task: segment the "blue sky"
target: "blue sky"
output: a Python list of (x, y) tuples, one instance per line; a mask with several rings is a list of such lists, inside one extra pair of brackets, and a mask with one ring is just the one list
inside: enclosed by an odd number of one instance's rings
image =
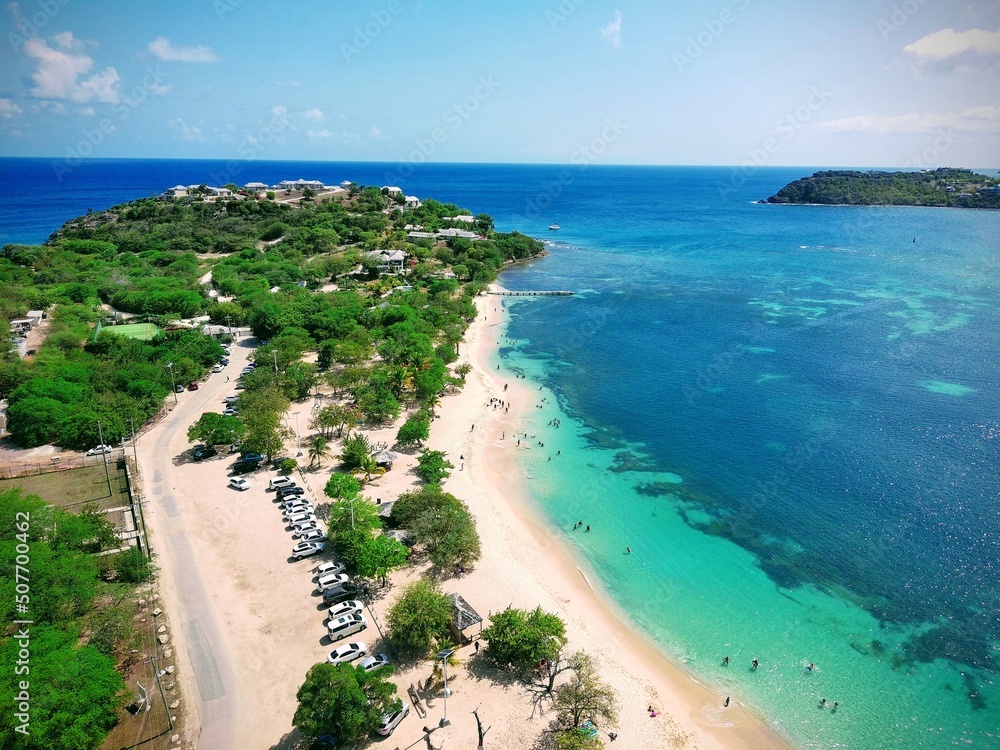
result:
[(265, 3), (258, 0), (172, 0), (168, 2), (21, 0), (4, 6), (0, 23), (0, 155), (15, 156), (510, 162), (850, 166), (1000, 166), (1000, 2), (996, 0), (844, 0), (834, 3), (751, 0), (718, 0), (713, 2), (564, 0), (492, 3), (410, 1)]

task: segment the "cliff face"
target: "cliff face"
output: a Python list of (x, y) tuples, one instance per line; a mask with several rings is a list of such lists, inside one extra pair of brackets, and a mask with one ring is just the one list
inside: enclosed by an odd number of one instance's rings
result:
[(983, 208), (1000, 208), (1000, 180), (966, 170), (943, 168), (932, 171), (922, 172), (891, 172), (823, 171), (790, 183), (767, 199), (767, 203), (788, 204), (869, 205), (902, 205)]

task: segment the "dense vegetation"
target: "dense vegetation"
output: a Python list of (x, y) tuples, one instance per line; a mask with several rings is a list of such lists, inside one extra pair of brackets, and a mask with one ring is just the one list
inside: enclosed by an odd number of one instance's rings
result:
[(899, 205), (980, 208), (1000, 208), (1000, 180), (960, 169), (941, 168), (933, 171), (899, 172), (821, 171), (786, 185), (775, 195), (768, 198), (767, 203), (857, 205)]
[(399, 709), (403, 702), (396, 696), (397, 688), (389, 679), (394, 669), (389, 665), (368, 674), (362, 667), (346, 664), (334, 665), (320, 662), (311, 668), (297, 694), (298, 706), (293, 719), (294, 726), (307, 737), (317, 738), (329, 735), (335, 742), (335, 747), (350, 746), (364, 739), (381, 723), (383, 715)]
[[(70, 221), (42, 246), (6, 245), (0, 252), (0, 396), (10, 398), (9, 429), (15, 442), (27, 447), (48, 443), (82, 449), (99, 443), (97, 424), (100, 420), (105, 442), (116, 443), (158, 410), (173, 384), (197, 380), (223, 354), (215, 342), (195, 331), (170, 332), (146, 343), (118, 336), (107, 325), (95, 340), (92, 332), (99, 318), (110, 320), (119, 312), (141, 314), (160, 321), (205, 314), (214, 322), (248, 326), (270, 345), (257, 351), (257, 361), (275, 366), (272, 379), (262, 367), (248, 382), (247, 392), (267, 390), (267, 410), (245, 428), (245, 445), (268, 455), (278, 450), (278, 393), (291, 400), (304, 399), (322, 372), (333, 387), (350, 391), (356, 408), (349, 418), (376, 424), (395, 419), (410, 400), (432, 406), (449, 381), (448, 365), (456, 359), (456, 346), (475, 310), (471, 300), (505, 263), (539, 253), (542, 244), (523, 235), (495, 233), (488, 215), (477, 215), (474, 225), (484, 239), (408, 242), (405, 225), (418, 224), (428, 231), (468, 225), (445, 220), (462, 209), (431, 200), (405, 213), (376, 188), (358, 188), (351, 199), (294, 207), (265, 200), (234, 200), (223, 202), (142, 200)], [(31, 308), (49, 311), (51, 330), (34, 358), (24, 362), (10, 351), (5, 321), (22, 316)], [(402, 249), (412, 258), (408, 276), (382, 276), (369, 251)], [(220, 303), (200, 280), (210, 270), (215, 291), (230, 298)], [(412, 443), (424, 436), (420, 419), (403, 434)], [(318, 367), (300, 362), (303, 352), (318, 351)], [(334, 285), (328, 294), (315, 291), (323, 284)]]
[[(150, 569), (143, 554), (94, 557), (94, 553), (119, 546), (114, 531), (104, 515), (91, 507), (76, 515), (50, 506), (35, 496), (24, 497), (15, 489), (0, 493), (0, 665), (0, 672), (12, 678), (0, 681), (0, 700), (6, 708), (0, 712), (0, 746), (7, 748), (96, 748), (114, 724), (123, 701), (125, 685), (115, 666), (134, 658), (132, 648), (136, 646), (132, 614), (127, 603), (130, 584), (149, 579)], [(14, 619), (30, 619), (30, 659), (31, 709), (30, 736), (15, 732), (15, 670), (21, 645), (13, 636), (19, 627), (11, 624)], [(15, 563), (19, 546), (28, 548), (30, 579), (26, 613), (15, 613), (17, 586)]]

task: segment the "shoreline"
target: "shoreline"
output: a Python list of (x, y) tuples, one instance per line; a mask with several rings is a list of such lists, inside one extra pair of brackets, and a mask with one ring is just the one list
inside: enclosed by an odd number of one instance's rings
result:
[[(468, 470), (465, 474), (476, 491), (467, 500), (477, 520), (484, 511), (496, 515), (507, 531), (504, 548), (496, 549), (484, 542), (484, 561), (492, 554), (523, 563), (533, 580), (520, 587), (528, 594), (541, 587), (553, 602), (512, 601), (515, 606), (553, 610), (566, 621), (570, 649), (582, 648), (592, 656), (603, 679), (612, 684), (618, 696), (621, 726), (616, 730), (623, 747), (651, 747), (647, 705), (654, 705), (663, 720), (656, 725), (664, 747), (700, 747), (730, 750), (757, 748), (788, 750), (790, 742), (737, 700), (722, 711), (722, 697), (680, 666), (670, 661), (631, 621), (599, 583), (595, 585), (583, 559), (548, 530), (549, 524), (532, 504), (526, 485), (527, 476), (509, 445), (498, 438), (523, 422), (524, 410), (534, 394), (522, 384), (511, 383), (501, 371), (490, 369), (490, 358), (496, 346), (488, 332), (505, 330), (506, 318), (503, 306), (492, 304), (495, 298), (481, 296), (475, 301), (480, 314), (467, 331), (464, 344), (472, 370), (454, 408), (473, 426), (461, 440)], [(502, 398), (513, 406), (509, 413), (487, 407), (490, 397)], [(492, 507), (479, 507), (479, 497)]]

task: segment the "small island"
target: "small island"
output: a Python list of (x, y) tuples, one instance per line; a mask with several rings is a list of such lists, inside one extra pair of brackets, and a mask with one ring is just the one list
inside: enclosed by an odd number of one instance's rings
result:
[(936, 206), (941, 207), (1000, 209), (1000, 180), (965, 169), (940, 168), (935, 170), (883, 172), (877, 171), (821, 171), (790, 183), (762, 203), (783, 204)]

